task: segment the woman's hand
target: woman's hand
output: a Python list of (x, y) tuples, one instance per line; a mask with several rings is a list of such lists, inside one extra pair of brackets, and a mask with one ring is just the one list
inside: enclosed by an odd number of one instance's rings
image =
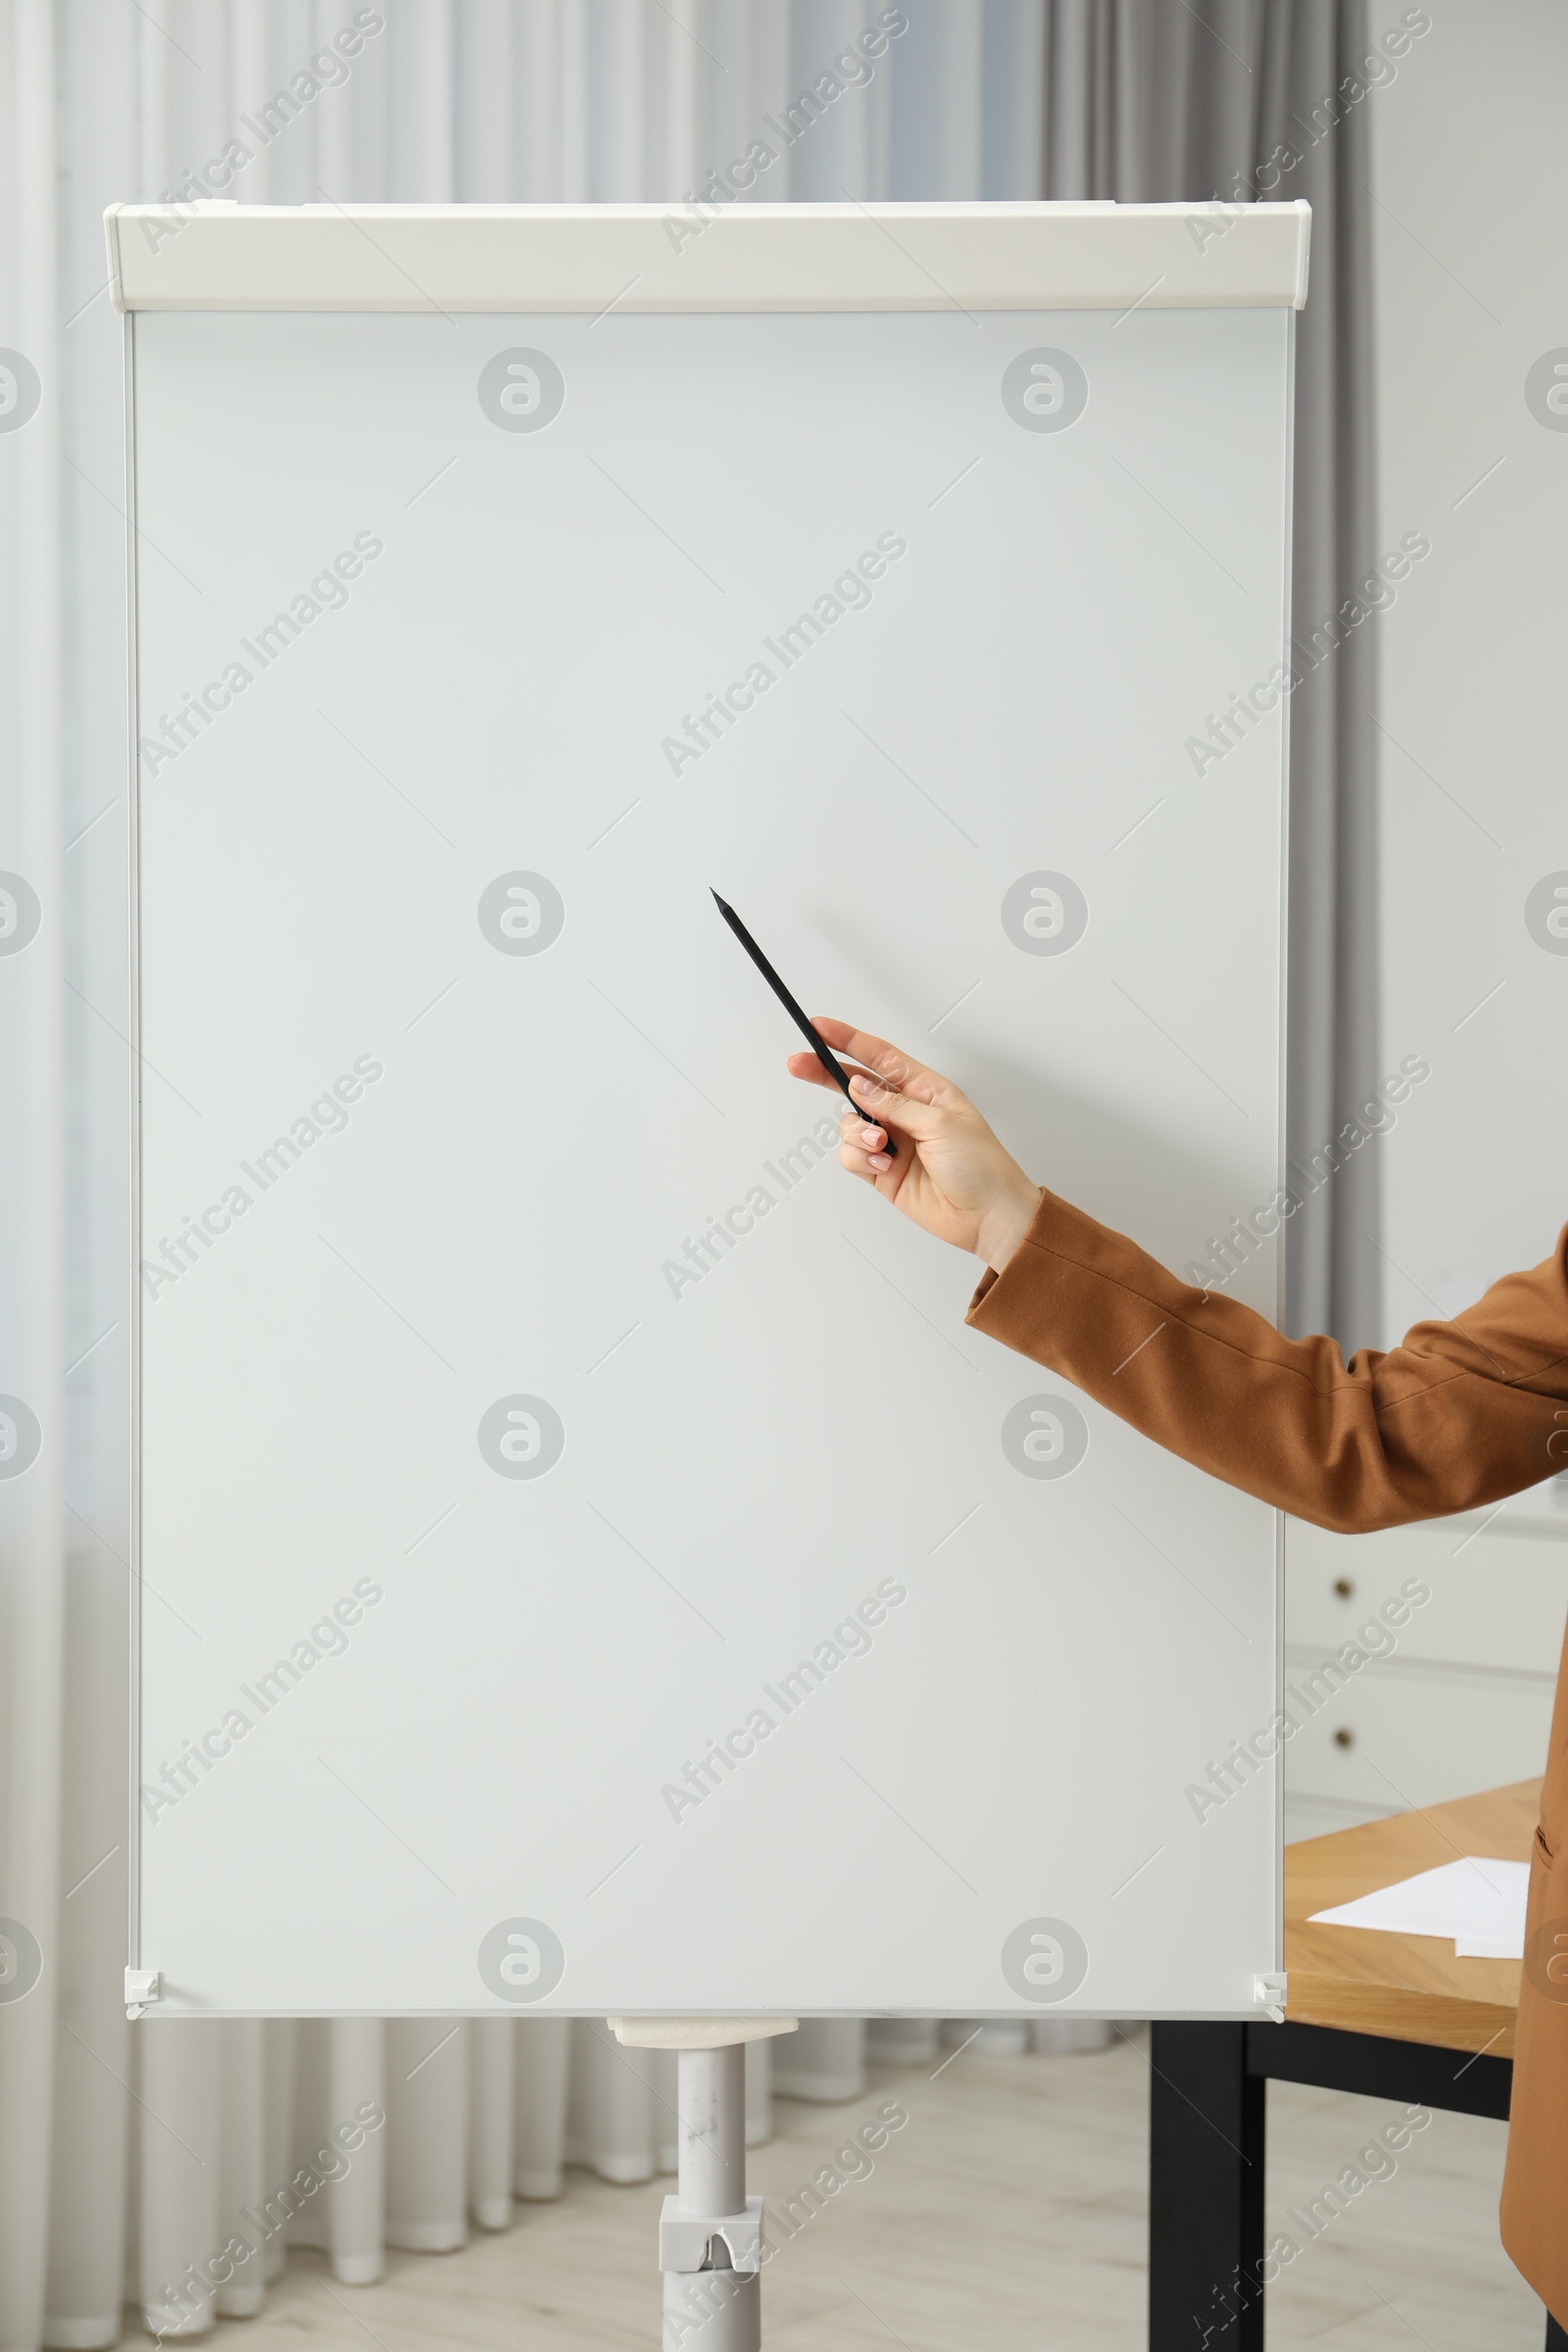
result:
[[(949, 1080), (915, 1062), (890, 1044), (835, 1019), (817, 1017), (813, 1024), (841, 1061), (861, 1066), (849, 1069), (852, 1092), (865, 1114), (847, 1113), (840, 1123), (840, 1162), (933, 1236), (979, 1255), (999, 1272), (1019, 1246), (1038, 1208), (1042, 1194), (1004, 1148), (981, 1114)], [(788, 1068), (798, 1079), (838, 1091), (814, 1054), (804, 1052), (789, 1055)], [(891, 1135), (900, 1148), (891, 1157), (885, 1147)]]

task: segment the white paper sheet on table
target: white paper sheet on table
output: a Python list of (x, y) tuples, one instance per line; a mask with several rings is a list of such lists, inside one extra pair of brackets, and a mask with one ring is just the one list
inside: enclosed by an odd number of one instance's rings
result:
[(1345, 1904), (1311, 1915), (1311, 1922), (1452, 1938), (1456, 1957), (1523, 1958), (1529, 1865), (1524, 1862), (1482, 1857), (1465, 1857), (1424, 1872)]

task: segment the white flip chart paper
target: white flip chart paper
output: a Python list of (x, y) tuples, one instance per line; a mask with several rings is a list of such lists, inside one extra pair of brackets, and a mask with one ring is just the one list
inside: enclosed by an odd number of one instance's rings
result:
[[(132, 1960), (161, 1977), (155, 2012), (1250, 2013), (1279, 1953), (1277, 1521), (962, 1322), (980, 1266), (917, 1233), (835, 1166), (836, 1100), (788, 1079), (789, 1026), (714, 913), (710, 886), (729, 898), (809, 1009), (853, 1017), (953, 1074), (1042, 1182), (1271, 1315), (1277, 1307), (1292, 354), (1301, 223), (1191, 235), (1187, 208), (890, 207), (880, 225), (725, 218), (677, 275), (657, 220), (390, 209), (359, 222), (216, 207), (148, 250), (137, 213), (111, 222), (131, 331), (137, 883), (137, 1850)], [(580, 234), (626, 295), (519, 306), (505, 285), (572, 284), (558, 239)]]

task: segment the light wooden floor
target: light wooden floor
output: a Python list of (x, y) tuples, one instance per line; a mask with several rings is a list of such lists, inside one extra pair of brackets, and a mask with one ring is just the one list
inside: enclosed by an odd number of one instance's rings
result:
[[(873, 2177), (849, 2184), (771, 2261), (764, 2278), (764, 2342), (784, 2352), (836, 2352), (902, 2344), (906, 2352), (1139, 2352), (1144, 2331), (1148, 2061), (1143, 2039), (1095, 2056), (986, 2058), (965, 2051), (940, 2070), (876, 2067), (867, 2096), (841, 2108), (776, 2101), (776, 2139), (752, 2155), (752, 2185), (780, 2205), (885, 2098), (901, 2098), (910, 2119), (877, 2158)], [(331, 2282), (319, 2256), (298, 2253), (258, 2320), (220, 2325), (207, 2342), (256, 2352), (307, 2346), (325, 2352), (437, 2352), (446, 2346), (556, 2352), (654, 2352), (660, 2339), (655, 2220), (667, 2183), (620, 2189), (577, 2172), (559, 2205), (518, 2207), (514, 2227), (451, 2256), (393, 2255), (385, 2281), (356, 2290)], [(1503, 2257), (1494, 2230), (1504, 2128), (1441, 2113), (1402, 2155), (1396, 2177), (1373, 2183), (1295, 2263), (1269, 2294), (1269, 2352), (1541, 2352), (1543, 2309)], [(1269, 2113), (1269, 2236), (1331, 2180), (1395, 2110), (1384, 2103), (1272, 2084)]]

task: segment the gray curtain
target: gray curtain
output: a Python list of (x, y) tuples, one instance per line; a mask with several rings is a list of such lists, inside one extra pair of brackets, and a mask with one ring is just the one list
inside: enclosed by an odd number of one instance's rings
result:
[[(1352, 627), (1324, 659), (1313, 655), (1311, 633), (1350, 596), (1375, 556), (1371, 359), (1368, 96), (1358, 71), (1367, 53), (1364, 0), (1047, 0), (1042, 193), (1054, 199), (1309, 201), (1313, 211), (1309, 296), (1298, 332), (1293, 609), (1299, 684), (1290, 700), (1291, 828), (1288, 1152), (1298, 1164), (1323, 1152), (1378, 1078), (1378, 895), (1373, 631)], [(1289, 1223), (1288, 1330), (1332, 1332), (1348, 1349), (1378, 1337), (1380, 1291), (1378, 1182), (1372, 1153), (1353, 1152)]]

